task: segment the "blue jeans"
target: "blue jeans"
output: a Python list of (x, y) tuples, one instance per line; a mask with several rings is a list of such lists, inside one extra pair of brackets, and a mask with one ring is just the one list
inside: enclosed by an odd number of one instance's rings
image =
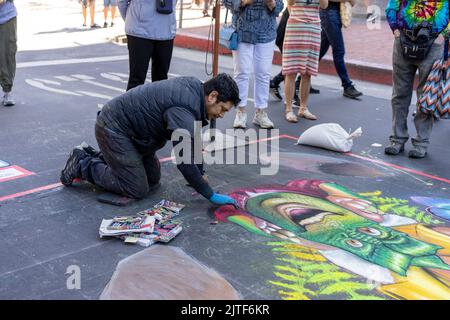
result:
[(344, 41), (342, 31), (342, 24), (339, 11), (334, 8), (327, 9), (320, 9), (321, 26), (322, 28), (321, 38), (320, 59), (325, 55), (331, 44), (334, 64), (337, 72), (341, 80), (343, 88), (346, 89), (353, 85), (348, 75), (344, 60), (345, 50)]

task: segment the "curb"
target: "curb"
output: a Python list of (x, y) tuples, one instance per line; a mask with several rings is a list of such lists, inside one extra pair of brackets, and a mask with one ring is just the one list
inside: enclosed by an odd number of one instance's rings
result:
[[(389, 66), (353, 60), (347, 60), (346, 63), (347, 70), (351, 79), (360, 80), (392, 86), (392, 68)], [(174, 45), (178, 47), (202, 51), (206, 51), (208, 48), (208, 38), (200, 35), (182, 31), (180, 30), (175, 38)], [(325, 56), (321, 61), (319, 67), (320, 73), (330, 75), (336, 75), (336, 73), (333, 60)], [(273, 63), (281, 66), (281, 53), (277, 50), (274, 55)], [(220, 46), (219, 54), (226, 55), (231, 55), (231, 51)], [(212, 50), (212, 41), (209, 41), (209, 50)]]

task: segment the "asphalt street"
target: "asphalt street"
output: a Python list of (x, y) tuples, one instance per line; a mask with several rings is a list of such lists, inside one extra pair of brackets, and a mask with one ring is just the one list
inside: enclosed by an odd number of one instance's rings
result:
[[(98, 239), (98, 228), (102, 219), (120, 214), (131, 214), (150, 206), (160, 199), (165, 198), (187, 204), (184, 216), (185, 231), (172, 242), (203, 262), (221, 272), (244, 297), (250, 299), (278, 299), (277, 290), (267, 285), (267, 274), (270, 268), (260, 265), (259, 273), (251, 272), (261, 256), (266, 254), (271, 261), (269, 249), (261, 246), (256, 248), (252, 246), (265, 240), (245, 233), (236, 225), (211, 225), (213, 207), (186, 187), (182, 177), (170, 161), (163, 163), (163, 186), (159, 193), (125, 208), (113, 207), (96, 202), (97, 191), (87, 184), (67, 189), (59, 185), (59, 174), (71, 149), (83, 141), (95, 146), (94, 125), (97, 112), (104, 103), (125, 91), (128, 71), (127, 47), (111, 43), (103, 43), (80, 47), (19, 52), (15, 89), (16, 107), (0, 109), (0, 130), (2, 134), (0, 149), (0, 159), (16, 168), (5, 178), (0, 178), (0, 254), (2, 261), (0, 268), (0, 299), (97, 299), (110, 278), (118, 262), (143, 248), (136, 246), (128, 246), (113, 240)], [(338, 160), (349, 160), (384, 171), (388, 176), (383, 179), (357, 178), (337, 173), (298, 171), (284, 167), (277, 176), (259, 176), (257, 166), (223, 165), (210, 165), (207, 169), (213, 188), (225, 193), (245, 185), (284, 183), (294, 177), (333, 180), (359, 191), (383, 190), (388, 195), (406, 198), (412, 195), (447, 197), (450, 180), (448, 139), (450, 128), (444, 120), (435, 124), (428, 157), (421, 160), (410, 160), (405, 154), (395, 157), (384, 156), (382, 145), (387, 143), (391, 125), (390, 87), (358, 82), (357, 87), (366, 93), (359, 101), (343, 98), (337, 77), (321, 76), (313, 80), (313, 85), (321, 90), (321, 94), (311, 96), (310, 109), (319, 117), (317, 121), (300, 120), (298, 124), (287, 123), (284, 119), (283, 103), (271, 97), (269, 114), (282, 136), (279, 140), (280, 151), (289, 153), (321, 155)], [(364, 134), (356, 140), (350, 156), (310, 147), (295, 145), (295, 139), (306, 129), (318, 123), (338, 123), (349, 132), (361, 126)], [(175, 49), (169, 77), (195, 76), (203, 80), (210, 78), (205, 72), (205, 53), (179, 49)], [(66, 286), (66, 272), (69, 265), (80, 265), (83, 277), (81, 290), (68, 290)], [(218, 128), (223, 130), (231, 128), (235, 110), (217, 123)], [(232, 73), (231, 57), (220, 57), (221, 72)], [(170, 156), (170, 146), (168, 145), (157, 154), (161, 158)], [(414, 125), (409, 121), (410, 134), (414, 135)], [(253, 115), (252, 103), (249, 107), (249, 116)], [(278, 66), (273, 66), (273, 75), (278, 72)]]

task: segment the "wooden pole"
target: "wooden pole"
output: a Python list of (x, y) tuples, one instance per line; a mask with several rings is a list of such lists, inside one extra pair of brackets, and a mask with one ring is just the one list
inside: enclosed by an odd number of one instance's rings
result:
[(213, 76), (215, 76), (218, 74), (219, 54), (219, 42), (220, 20), (220, 0), (215, 0), (214, 15), (215, 22), (214, 27), (214, 40), (213, 61)]
[[(214, 30), (213, 55), (213, 76), (214, 76), (218, 75), (219, 57), (219, 42), (220, 20), (220, 0), (215, 0), (215, 3), (213, 15), (215, 22), (214, 26)], [(215, 141), (215, 136), (214, 131), (216, 127), (216, 122), (214, 118), (210, 123), (211, 141)], [(204, 0), (207, 1), (209, 0)]]

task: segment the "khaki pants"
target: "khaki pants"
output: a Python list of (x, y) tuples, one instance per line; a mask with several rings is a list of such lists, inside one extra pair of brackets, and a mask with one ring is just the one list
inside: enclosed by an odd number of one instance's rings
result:
[(16, 68), (17, 37), (17, 19), (16, 17), (1, 25), (0, 26), (0, 84), (4, 92), (10, 92), (12, 89)]
[[(417, 90), (417, 97), (420, 97), (429, 74), (435, 61), (443, 57), (443, 45), (434, 43), (430, 51), (425, 59), (420, 61), (415, 61), (409, 60), (403, 57), (399, 38), (395, 38), (393, 56), (393, 84), (392, 107), (393, 116), (392, 121), (393, 135), (390, 137), (390, 141), (405, 144), (409, 138), (407, 123), (407, 119), (413, 92), (413, 87), (415, 75), (417, 70), (419, 71), (419, 84)], [(424, 152), (427, 149), (433, 125), (433, 116), (430, 114), (424, 114), (418, 111), (414, 119), (417, 135), (412, 140), (412, 144), (417, 148), (421, 148)]]

